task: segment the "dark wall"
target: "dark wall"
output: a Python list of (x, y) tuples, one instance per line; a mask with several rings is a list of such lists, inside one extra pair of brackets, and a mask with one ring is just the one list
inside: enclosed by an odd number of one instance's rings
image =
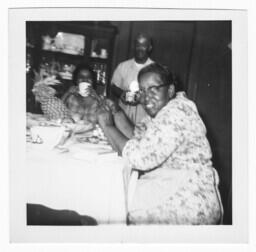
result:
[(231, 59), (232, 55), (230, 47), (231, 37), (231, 22), (223, 22), (218, 21), (214, 22), (196, 22), (194, 46), (193, 46), (188, 84), (188, 96), (196, 102), (199, 112), (203, 119), (206, 125), (208, 133), (207, 135), (213, 151), (213, 163), (220, 176), (220, 188), (225, 212), (224, 219), (225, 224), (232, 224), (232, 70)]
[(194, 22), (187, 22), (151, 21), (135, 21), (133, 22), (110, 22), (118, 27), (119, 33), (116, 38), (116, 46), (114, 52), (113, 68), (114, 70), (118, 63), (133, 57), (133, 42), (136, 36), (140, 32), (144, 32), (150, 35), (153, 41), (153, 49), (151, 57), (152, 59), (169, 67), (172, 71), (180, 80), (186, 89), (190, 60), (195, 24)]

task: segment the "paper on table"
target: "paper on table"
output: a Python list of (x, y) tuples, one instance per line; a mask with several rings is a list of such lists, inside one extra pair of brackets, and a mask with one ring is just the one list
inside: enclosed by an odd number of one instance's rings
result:
[(73, 158), (89, 162), (101, 162), (112, 161), (117, 157), (117, 153), (115, 152), (110, 152), (112, 151), (106, 152), (100, 152), (96, 153), (92, 150), (90, 151), (81, 151), (73, 154), (72, 156)]

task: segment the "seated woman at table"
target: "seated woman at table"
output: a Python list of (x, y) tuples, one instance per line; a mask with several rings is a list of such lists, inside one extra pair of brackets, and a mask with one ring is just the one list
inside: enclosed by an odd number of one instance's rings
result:
[(155, 63), (143, 68), (138, 75), (141, 96), (140, 100), (149, 116), (142, 121), (135, 129), (134, 136), (129, 141), (114, 125), (112, 115), (108, 112), (103, 110), (98, 115), (98, 121), (106, 136), (127, 162), (128, 174), (136, 170), (140, 172), (133, 198), (128, 208), (128, 223), (133, 224), (219, 224), (222, 217), (222, 206), (218, 188), (218, 175), (211, 162), (212, 154), (206, 135), (206, 128), (199, 115), (195, 104), (187, 98), (184, 92), (175, 92), (175, 86), (172, 81), (171, 75), (167, 69)]

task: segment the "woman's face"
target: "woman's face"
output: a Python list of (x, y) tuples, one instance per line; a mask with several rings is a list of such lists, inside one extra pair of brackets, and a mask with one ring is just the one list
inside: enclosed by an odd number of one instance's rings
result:
[(85, 69), (81, 69), (83, 70), (80, 70), (77, 76), (77, 83), (76, 83), (77, 85), (82, 82), (93, 83), (93, 79), (91, 74), (89, 70)]
[(155, 117), (158, 112), (168, 103), (169, 99), (168, 86), (163, 86), (164, 83), (162, 81), (159, 75), (155, 73), (147, 73), (143, 75), (142, 75), (140, 79), (140, 83), (139, 84), (141, 92), (141, 99), (140, 101), (145, 110), (151, 117)]

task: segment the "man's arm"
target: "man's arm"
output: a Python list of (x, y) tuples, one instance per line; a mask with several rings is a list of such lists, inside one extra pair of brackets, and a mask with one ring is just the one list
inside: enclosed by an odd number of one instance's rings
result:
[(120, 88), (118, 87), (113, 83), (111, 86), (111, 98), (115, 100), (118, 100), (121, 96), (124, 91)]
[(119, 64), (116, 68), (113, 74), (111, 81), (111, 86), (110, 90), (111, 98), (115, 100), (115, 101), (119, 99), (123, 92), (123, 73), (123, 64)]

